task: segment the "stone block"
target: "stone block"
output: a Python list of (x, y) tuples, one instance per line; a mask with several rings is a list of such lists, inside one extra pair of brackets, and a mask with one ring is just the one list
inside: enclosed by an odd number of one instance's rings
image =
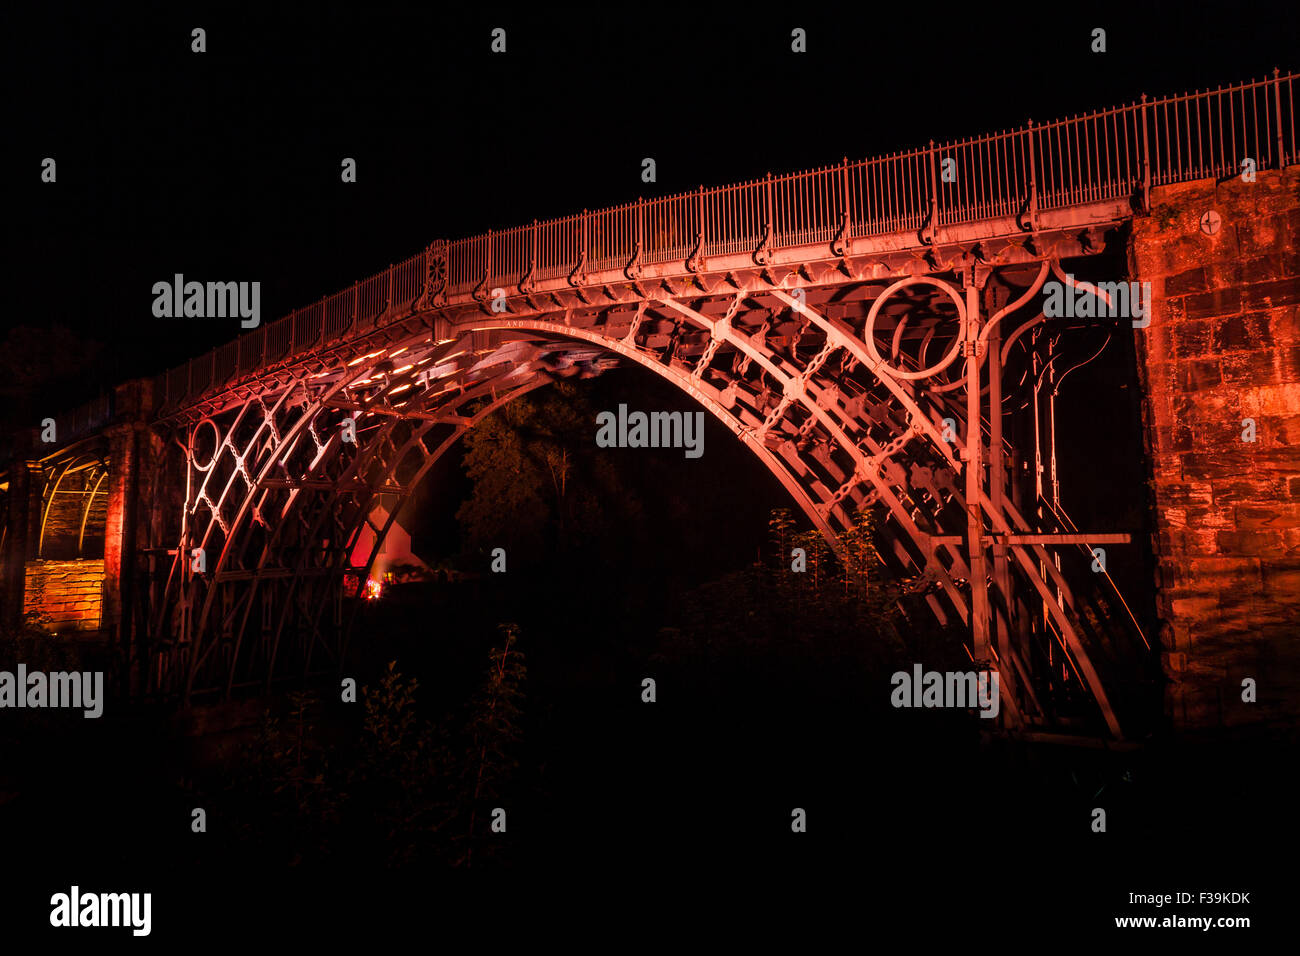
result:
[(1263, 557), (1270, 556), (1281, 556), (1285, 551), (1282, 535), (1278, 531), (1236, 530), (1231, 531), (1221, 530), (1216, 532), (1216, 544), (1220, 553)]
[(1206, 270), (1205, 266), (1200, 266), (1166, 277), (1163, 281), (1163, 294), (1169, 297), (1206, 291), (1208, 287)]
[(1242, 291), (1235, 287), (1225, 287), (1184, 297), (1183, 304), (1185, 314), (1189, 319), (1219, 317), (1234, 314), (1242, 310)]
[(1273, 345), (1267, 313), (1254, 312), (1224, 318), (1214, 324), (1211, 340), (1211, 346), (1214, 352), (1245, 351), (1256, 350)]
[(1239, 299), (1243, 307), (1254, 310), (1272, 308), (1300, 303), (1300, 277), (1294, 276), (1247, 286), (1241, 291)]

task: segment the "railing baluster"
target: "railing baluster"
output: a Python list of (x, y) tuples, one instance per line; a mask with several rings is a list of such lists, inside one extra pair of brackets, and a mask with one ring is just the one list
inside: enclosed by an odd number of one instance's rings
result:
[(1142, 144), (1143, 208), (1144, 212), (1150, 213), (1150, 161), (1148, 145), (1147, 97), (1144, 92), (1141, 96)]
[(1038, 196), (1037, 173), (1037, 134), (1031, 117), (1028, 123), (1026, 146), (1028, 152), (1030, 187), (1029, 205), (1031, 230), (1037, 231)]
[[(1105, 176), (1102, 182), (1101, 194), (1103, 198), (1111, 198), (1113, 190), (1113, 183), (1111, 175), (1111, 152), (1110, 145), (1112, 141), (1109, 124), (1112, 120), (1114, 113), (1103, 117), (1100, 123), (1100, 135), (1103, 145), (1101, 155), (1104, 159)], [(1101, 175), (1100, 160), (1099, 156), (1099, 163), (1098, 174)]]
[[(1031, 229), (1036, 229), (1041, 210), (1132, 195), (1140, 186), (1142, 209), (1151, 210), (1151, 187), (1211, 175), (1235, 174), (1249, 149), (1259, 169), (1284, 167), (1296, 158), (1295, 74), (1274, 69), (1271, 78), (1151, 100), (1144, 93), (1138, 102), (1043, 125), (1029, 121), (1024, 129), (898, 152), (853, 164), (841, 159), (838, 187), (832, 166), (718, 188), (628, 204), (594, 214), (588, 213), (460, 240), (446, 244), (448, 300), (463, 301), (482, 284), (486, 293), (531, 278), (535, 282), (606, 269), (638, 251), (642, 265), (687, 261), (696, 269), (700, 257), (744, 252), (765, 239), (773, 246), (794, 246), (871, 235), (920, 230), (928, 220), (931, 238), (943, 226), (995, 216), (1018, 215), (1026, 188)], [(237, 341), (192, 360), (158, 377), (158, 400), (171, 409), (235, 376), (252, 371), (251, 363), (288, 362), (310, 344), (373, 328), (381, 314), (420, 296), (430, 264), (424, 252), (352, 286), (311, 306), (321, 310), (315, 320), (300, 308), (260, 331), (261, 343)], [(941, 157), (956, 161), (956, 178), (945, 191), (938, 167)]]
[(1071, 149), (1069, 145), (1072, 139), (1074, 149), (1066, 154), (1069, 162), (1069, 179), (1071, 186), (1071, 196), (1074, 202), (1080, 202), (1086, 200), (1086, 189), (1084, 178), (1081, 174), (1081, 139), (1078, 118), (1076, 114), (1074, 120), (1066, 130), (1067, 150)]
[[(878, 200), (880, 207), (881, 233), (912, 228), (913, 223), (907, 221), (910, 217), (906, 208), (909, 204), (909, 192), (913, 193), (917, 206), (915, 225), (918, 230), (925, 218), (925, 210), (930, 204), (930, 197), (926, 190), (926, 184), (916, 168), (911, 165), (904, 167), (902, 154), (893, 154), (881, 163), (878, 185)], [(901, 184), (906, 173), (910, 190), (902, 190), (895, 186), (895, 178)], [(896, 213), (896, 195), (898, 208)]]
[(1283, 158), (1284, 154), (1281, 109), (1281, 88), (1278, 68), (1275, 68), (1272, 86), (1274, 94), (1274, 100), (1276, 124), (1276, 136), (1277, 156), (1274, 168), (1280, 169), (1284, 164)]
[(1086, 117), (1082, 123), (1082, 154), (1080, 158), (1080, 166), (1082, 177), (1088, 184), (1085, 188), (1084, 196), (1094, 201), (1098, 199), (1100, 194), (1099, 185), (1093, 173), (1095, 168), (1096, 158), (1096, 150), (1095, 121)]
[(939, 203), (940, 195), (938, 185), (939, 181), (936, 171), (936, 152), (933, 139), (930, 143), (930, 168), (932, 193), (931, 200), (931, 231), (933, 235), (939, 224)]
[[(1256, 86), (1251, 91), (1253, 128), (1255, 144), (1255, 155), (1257, 166), (1262, 168), (1265, 164), (1261, 146), (1260, 135), (1260, 119), (1258, 101), (1258, 95), (1260, 87)], [(1265, 95), (1265, 117), (1267, 114), (1267, 87), (1264, 87)], [(1265, 133), (1265, 142), (1267, 137)]]
[[(1199, 100), (1195, 111), (1196, 121), (1197, 153), (1197, 169), (1200, 176), (1205, 177), (1206, 171), (1202, 147), (1201, 112)], [(1189, 120), (1189, 142), (1190, 140), (1190, 118)], [(1189, 154), (1190, 152), (1190, 141), (1189, 143)]]
[[(1291, 118), (1290, 130), (1291, 134), (1291, 147), (1290, 160), (1295, 161), (1300, 159), (1300, 149), (1297, 142), (1296, 129), (1296, 114), (1294, 94), (1294, 76), (1289, 76), (1287, 80), (1287, 94), (1290, 107), (1289, 114)], [(1285, 153), (1278, 168), (1287, 165)]]

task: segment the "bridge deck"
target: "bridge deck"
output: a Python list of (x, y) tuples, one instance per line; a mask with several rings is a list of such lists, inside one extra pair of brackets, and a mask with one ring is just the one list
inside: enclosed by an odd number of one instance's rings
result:
[[(496, 288), (509, 295), (687, 276), (765, 265), (799, 264), (919, 253), (949, 244), (972, 245), (1118, 223), (1145, 208), (1151, 186), (1238, 174), (1245, 158), (1264, 171), (1297, 162), (1293, 72), (1275, 76), (1218, 89), (1140, 101), (1083, 115), (855, 162), (646, 200), (445, 243), (439, 242), (380, 273), (238, 338), (155, 378), (153, 408), (166, 417), (265, 372), (312, 357), (319, 349), (363, 338), (374, 328), (408, 313), (434, 281), (443, 285), (438, 310), (482, 301)], [(103, 426), (113, 412), (101, 399), (58, 418), (61, 442)]]

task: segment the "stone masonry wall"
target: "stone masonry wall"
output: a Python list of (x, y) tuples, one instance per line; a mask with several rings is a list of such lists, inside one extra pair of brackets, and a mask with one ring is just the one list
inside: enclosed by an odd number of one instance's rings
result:
[[(1300, 166), (1259, 174), (1256, 182), (1206, 180), (1152, 189), (1151, 215), (1135, 220), (1129, 261), (1135, 279), (1150, 282), (1154, 304), (1150, 328), (1136, 332), (1156, 511), (1157, 589), (1167, 687), (1165, 707), (1176, 728), (1197, 729), (1300, 716), (1300, 195)], [(1257, 681), (1258, 701), (1242, 701), (1242, 680)], [(1207, 235), (1200, 221), (1211, 210), (1219, 217), (1218, 229)]]
[[(104, 530), (108, 507), (107, 481), (99, 481), (97, 472), (88, 470), (64, 476), (46, 516), (43, 539), (43, 556), (53, 559), (77, 558), (78, 545), (84, 547), (84, 556), (94, 556), (102, 549)], [(85, 518), (84, 535), (83, 530), (83, 513)]]
[(26, 570), (25, 612), (39, 629), (51, 632), (98, 630), (100, 626), (104, 564), (102, 559), (79, 560), (38, 560), (29, 562)]

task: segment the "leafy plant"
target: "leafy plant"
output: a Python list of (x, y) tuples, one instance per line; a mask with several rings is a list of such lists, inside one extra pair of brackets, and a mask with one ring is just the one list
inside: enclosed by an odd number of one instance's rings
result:
[(520, 725), (524, 695), (522, 686), (526, 676), (526, 665), (523, 653), (517, 649), (518, 625), (507, 623), (498, 626), (502, 638), (501, 647), (492, 647), (485, 681), (474, 699), (469, 725), (471, 747), (465, 782), (471, 811), (467, 833), (466, 864), (471, 864), (481, 815), (479, 810), (500, 797), (504, 786), (518, 765), (515, 753), (522, 736)]

